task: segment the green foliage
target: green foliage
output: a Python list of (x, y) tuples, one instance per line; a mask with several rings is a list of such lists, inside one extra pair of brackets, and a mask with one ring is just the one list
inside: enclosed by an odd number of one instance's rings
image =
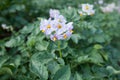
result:
[[(9, 24), (9, 23), (13, 25), (14, 26), (18, 26), (27, 25), (18, 31), (14, 31), (13, 29), (12, 35), (11, 37), (5, 38), (0, 40), (0, 80), (11, 80), (9, 79), (16, 80), (119, 80), (120, 78), (120, 46), (119, 42), (120, 38), (119, 39), (120, 33), (119, 31), (120, 29), (119, 25), (120, 21), (120, 14), (115, 11), (111, 13), (103, 13), (97, 6), (99, 5), (95, 5), (96, 12), (94, 15), (90, 16), (79, 16), (78, 12), (79, 8), (78, 6), (80, 2), (83, 3), (88, 2), (92, 4), (93, 3), (92, 1), (76, 0), (58, 0), (33, 0), (27, 1), (29, 0), (22, 0), (20, 1), (16, 0), (12, 1), (6, 0), (4, 0), (0, 2), (1, 5), (5, 5), (5, 7), (0, 7), (0, 10), (2, 10), (0, 20), (2, 24), (4, 22)], [(60, 42), (60, 48), (62, 52), (62, 57), (61, 59), (59, 55), (58, 42), (54, 42), (52, 41), (39, 30), (40, 23), (41, 19), (47, 17), (49, 8), (55, 8), (59, 9), (61, 13), (65, 16), (67, 20), (73, 22), (74, 27), (74, 31), (73, 34), (69, 40), (61, 41)], [(10, 17), (12, 17), (16, 14), (18, 14), (12, 21), (11, 18), (7, 20), (4, 16), (8, 15), (8, 12)], [(29, 20), (33, 20), (40, 15), (39, 19), (29, 24), (28, 25)], [(15, 19), (19, 22), (13, 22), (14, 20)], [(69, 9), (68, 6), (72, 6)]]
[(65, 66), (63, 67), (57, 71), (53, 78), (53, 80), (69, 80), (70, 78), (71, 72), (70, 71), (70, 67), (69, 66)]

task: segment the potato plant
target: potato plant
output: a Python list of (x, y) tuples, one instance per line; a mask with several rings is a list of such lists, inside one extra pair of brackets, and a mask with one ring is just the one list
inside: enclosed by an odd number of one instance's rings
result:
[[(106, 12), (102, 11), (101, 6), (107, 6), (102, 4), (102, 5), (98, 3), (94, 3), (91, 1), (85, 1), (81, 0), (79, 4), (78, 5), (79, 0), (74, 0), (76, 1), (72, 3), (71, 4), (72, 0), (69, 0), (65, 1), (61, 0), (58, 4), (59, 5), (52, 5), (52, 3), (57, 3), (56, 1), (52, 0), (50, 0), (50, 3), (50, 4), (45, 6), (40, 10), (44, 13), (41, 13), (33, 22), (29, 23), (28, 23), (22, 28), (17, 31), (13, 29), (13, 31), (10, 27), (10, 30), (12, 35), (10, 37), (6, 38), (0, 40), (0, 80), (119, 80), (120, 78), (120, 46), (119, 42), (120, 38), (120, 15), (115, 7), (111, 13), (111, 10)], [(56, 10), (59, 12), (53, 11), (53, 13), (49, 14), (50, 9)], [(70, 3), (63, 6), (59, 4), (64, 3), (68, 1), (68, 3)], [(46, 0), (42, 2), (45, 4), (48, 4), (49, 0)], [(56, 29), (54, 25), (58, 25)], [(39, 10), (40, 7), (35, 7)], [(60, 32), (59, 29), (63, 29)], [(62, 19), (59, 15), (61, 16), (62, 14)], [(67, 31), (69, 31), (69, 35), (68, 33)], [(71, 6), (66, 6), (69, 5)], [(49, 29), (52, 28), (51, 30)]]

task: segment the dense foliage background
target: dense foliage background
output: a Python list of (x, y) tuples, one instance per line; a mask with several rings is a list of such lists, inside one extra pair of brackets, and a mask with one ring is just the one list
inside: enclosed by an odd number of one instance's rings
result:
[[(100, 6), (105, 6), (98, 4), (97, 0), (0, 0), (0, 25), (1, 23), (0, 32), (0, 80), (120, 80), (120, 24), (120, 13), (116, 10), (109, 13), (105, 13), (101, 11)], [(60, 10), (61, 14), (65, 16), (67, 20), (73, 22), (74, 28), (74, 32), (70, 40), (66, 41), (60, 41), (61, 43), (60, 47), (61, 47), (63, 57), (61, 59), (59, 56), (59, 50), (57, 46), (57, 42), (54, 42), (48, 39), (39, 29), (41, 19), (49, 17), (49, 11), (51, 8)], [(96, 11), (94, 15), (90, 16), (80, 16), (78, 12), (82, 3), (88, 3), (93, 4)], [(114, 2), (114, 3), (119, 4), (119, 0), (104, 0), (105, 5), (106, 4)], [(1, 27), (6, 25), (7, 29)]]

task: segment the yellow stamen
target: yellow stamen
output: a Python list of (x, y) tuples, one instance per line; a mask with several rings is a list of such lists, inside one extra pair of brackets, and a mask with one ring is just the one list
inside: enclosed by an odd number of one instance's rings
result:
[(70, 30), (71, 33), (73, 33), (73, 30)]
[(82, 12), (81, 14), (80, 12), (80, 16), (83, 16)]
[(45, 31), (46, 30), (42, 30), (43, 34)]
[(58, 39), (55, 37), (54, 36), (53, 41), (56, 41)]
[(92, 13), (89, 15), (93, 16), (95, 14)]
[(61, 22), (60, 18), (59, 20), (58, 18), (58, 22)]
[(86, 8), (87, 11), (89, 8), (89, 6), (87, 4), (85, 8)]
[(67, 35), (65, 34), (63, 36), (65, 40), (67, 37)]
[(63, 27), (59, 24), (58, 25), (57, 27), (59, 28), (59, 29)]
[(47, 25), (48, 30), (50, 27), (51, 29), (51, 25)]

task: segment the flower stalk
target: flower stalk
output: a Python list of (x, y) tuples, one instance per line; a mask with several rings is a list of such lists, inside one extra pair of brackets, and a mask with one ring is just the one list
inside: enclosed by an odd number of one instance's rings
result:
[(60, 41), (58, 41), (58, 45), (59, 53), (60, 58), (62, 58), (62, 54), (60, 45)]

